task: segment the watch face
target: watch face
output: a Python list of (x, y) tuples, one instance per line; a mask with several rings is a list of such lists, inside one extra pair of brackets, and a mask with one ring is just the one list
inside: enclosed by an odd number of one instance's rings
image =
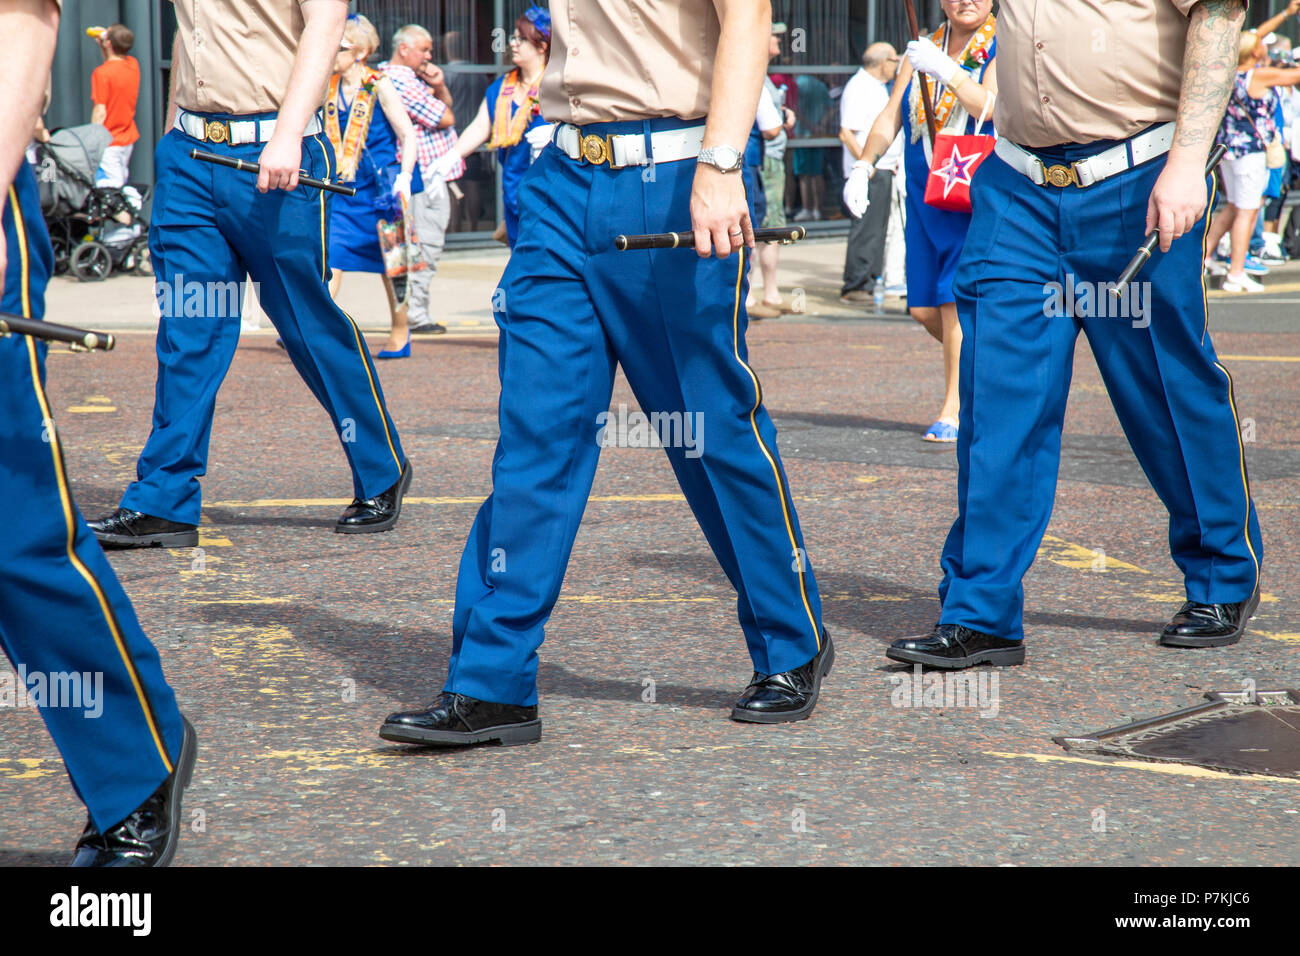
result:
[(720, 146), (713, 149), (712, 154), (716, 164), (721, 168), (728, 169), (738, 165), (741, 155), (739, 151), (732, 147), (728, 146)]

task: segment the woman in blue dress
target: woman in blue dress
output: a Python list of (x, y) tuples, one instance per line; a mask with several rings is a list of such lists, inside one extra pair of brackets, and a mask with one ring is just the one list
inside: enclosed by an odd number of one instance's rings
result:
[(541, 117), (538, 89), (548, 58), (551, 34), (550, 18), (546, 10), (534, 4), (517, 21), (510, 41), (513, 69), (490, 85), (474, 119), (460, 135), (455, 151), (439, 159), (436, 169), (453, 169), (459, 159), (468, 156), (484, 144), (495, 149), (502, 173), (502, 203), (507, 242), (513, 248), (517, 234), (519, 184), (532, 161), (549, 138), (552, 129)]
[(992, 0), (943, 0), (946, 22), (931, 36), (909, 44), (889, 101), (873, 125), (845, 189), (845, 201), (858, 216), (866, 207), (867, 182), (879, 157), (883, 155), (901, 129), (903, 134), (906, 190), (905, 221), (907, 298), (910, 315), (943, 345), (946, 395), (938, 416), (923, 436), (927, 441), (956, 442), (959, 406), (959, 365), (961, 333), (951, 285), (972, 215), (932, 207), (923, 202), (930, 169), (930, 144), (921, 107), (917, 70), (928, 75), (936, 127), (939, 132), (993, 134), (991, 120), (976, 131), (976, 115), (992, 113), (992, 99), (996, 94), (996, 75), (992, 68), (996, 45)]
[(367, 66), (366, 60), (380, 44), (377, 31), (365, 17), (354, 14), (348, 18), (325, 102), (325, 127), (334, 149), (337, 166), (337, 180), (357, 188), (354, 197), (335, 193), (330, 200), (328, 263), (332, 271), (329, 290), (336, 298), (342, 282), (342, 271), (380, 273), (388, 299), (391, 321), (388, 342), (376, 357), (384, 360), (410, 356), (410, 338), (405, 305), (399, 306), (393, 283), (386, 273), (377, 228), (379, 219), (392, 220), (400, 216), (404, 199), (409, 207), (411, 195), (422, 191), (416, 132), (395, 87), (382, 73)]

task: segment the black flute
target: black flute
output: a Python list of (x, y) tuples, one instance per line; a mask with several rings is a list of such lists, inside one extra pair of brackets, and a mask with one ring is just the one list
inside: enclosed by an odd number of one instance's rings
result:
[(26, 335), (39, 339), (64, 342), (89, 350), (98, 349), (106, 351), (114, 348), (115, 340), (113, 334), (91, 331), (47, 322), (28, 319), (0, 312), (0, 335), (15, 334)]
[[(255, 162), (250, 162), (196, 149), (192, 149), (189, 154), (191, 158), (238, 170), (250, 172), (255, 175), (260, 173), (260, 165)], [(349, 196), (354, 196), (357, 190), (353, 187), (335, 184), (300, 174), (298, 183), (323, 190)]]
[[(693, 231), (656, 234), (634, 235), (620, 235), (615, 238), (614, 245), (618, 251), (685, 247), (694, 248), (695, 238)], [(802, 226), (787, 226), (789, 227), (755, 229), (754, 234), (756, 242), (778, 242), (790, 244), (806, 237), (806, 229)]]
[[(1153, 253), (1158, 241), (1158, 230), (1153, 230), (1145, 237), (1144, 241), (1110, 291), (1115, 298), (1122, 298), (1128, 285)], [(1209, 175), (1215, 168), (1226, 152), (1226, 147), (1222, 144), (1217, 144), (1208, 155), (1204, 175)], [(1205, 215), (1209, 215), (1213, 211), (1207, 209)]]

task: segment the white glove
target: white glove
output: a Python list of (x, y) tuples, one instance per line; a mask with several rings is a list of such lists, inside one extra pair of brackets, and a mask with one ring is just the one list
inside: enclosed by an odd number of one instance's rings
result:
[(459, 152), (454, 150), (435, 159), (431, 167), (431, 173), (435, 176), (446, 180), (462, 161)]
[(535, 160), (552, 138), (555, 124), (539, 124), (525, 132), (525, 138), (529, 144), (531, 152), (530, 161)]
[(394, 196), (401, 195), (409, 203), (411, 198), (412, 174), (405, 172), (399, 172), (395, 178), (392, 191)]
[(928, 38), (922, 38), (908, 43), (905, 54), (914, 69), (936, 78), (945, 83), (949, 82), (960, 67), (958, 63), (950, 57)]
[(856, 218), (862, 218), (869, 205), (869, 181), (874, 172), (874, 166), (866, 160), (859, 160), (854, 163), (842, 193), (842, 197), (851, 214)]

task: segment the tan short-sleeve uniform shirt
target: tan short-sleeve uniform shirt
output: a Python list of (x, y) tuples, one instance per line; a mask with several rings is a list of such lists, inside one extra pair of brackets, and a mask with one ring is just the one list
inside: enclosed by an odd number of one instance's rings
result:
[(551, 0), (552, 34), (550, 57), (540, 88), (542, 115), (548, 122), (566, 122), (578, 125), (669, 116), (692, 119), (706, 116), (710, 101), (712, 69), (720, 35), (720, 23), (712, 0)]
[(299, 0), (172, 0), (177, 16), (177, 47), (172, 69), (177, 76), (176, 101), (180, 107), (194, 112), (242, 115), (277, 111), (287, 90), (304, 22)]
[(1022, 146), (1039, 147), (1130, 137), (1150, 125), (1175, 120), (1182, 80), (1189, 11), (1199, 0), (1001, 0), (997, 20), (997, 79), (999, 90), (994, 117), (998, 134)]

